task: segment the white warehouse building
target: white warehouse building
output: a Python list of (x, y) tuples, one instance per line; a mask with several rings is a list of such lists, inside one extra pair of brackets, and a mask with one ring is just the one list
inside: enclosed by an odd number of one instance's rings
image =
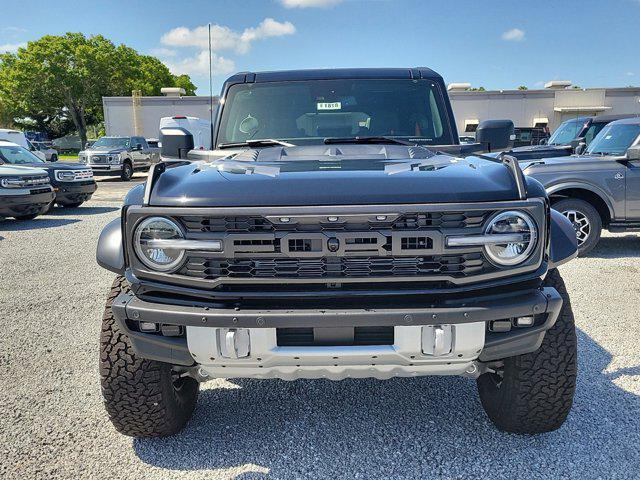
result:
[(585, 89), (571, 88), (571, 81), (553, 81), (547, 83), (544, 89), (530, 90), (511, 90), (483, 91), (471, 90), (471, 85), (467, 83), (449, 84), (448, 93), (451, 100), (458, 130), (461, 136), (473, 132), (480, 121), (492, 119), (511, 119), (517, 127), (546, 127), (552, 132), (562, 121), (580, 116), (594, 116), (604, 114), (640, 114), (640, 87), (610, 88), (595, 88)]
[[(103, 106), (106, 136), (126, 136), (135, 135), (147, 138), (159, 138), (159, 124), (161, 117), (186, 116), (198, 117), (206, 120), (210, 119), (211, 105), (210, 96), (184, 96), (184, 89), (162, 88), (163, 96), (103, 97)], [(214, 112), (217, 107), (218, 97), (213, 98)]]
[[(472, 90), (469, 83), (453, 83), (448, 86), (448, 93), (451, 100), (459, 135), (472, 134), (480, 121), (491, 119), (511, 119), (517, 127), (547, 127), (551, 132), (564, 120), (581, 116), (605, 114), (640, 114), (640, 87), (572, 89), (570, 81), (553, 81), (547, 83), (544, 89), (528, 90), (506, 90), (484, 91)], [(184, 90), (168, 88), (163, 90), (164, 96), (103, 97), (105, 128), (107, 135), (138, 135), (156, 139), (159, 135), (159, 122), (161, 117), (181, 115), (209, 119), (211, 110), (210, 98), (206, 96), (183, 96)], [(214, 112), (218, 104), (217, 95), (213, 100)]]

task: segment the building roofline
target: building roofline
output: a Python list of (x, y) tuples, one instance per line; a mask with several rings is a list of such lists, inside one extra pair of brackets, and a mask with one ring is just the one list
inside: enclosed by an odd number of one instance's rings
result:
[(640, 95), (640, 86), (637, 87), (596, 87), (581, 89), (566, 89), (562, 90), (554, 89), (538, 89), (520, 90), (516, 89), (506, 90), (485, 90), (481, 91), (475, 90), (460, 91), (452, 90), (448, 92), (451, 95), (467, 95), (471, 96), (484, 94), (491, 95), (521, 95), (525, 96), (532, 95), (543, 95), (554, 96), (556, 92), (563, 91), (594, 91), (603, 90), (607, 93), (616, 92), (626, 93), (631, 92), (636, 92)]

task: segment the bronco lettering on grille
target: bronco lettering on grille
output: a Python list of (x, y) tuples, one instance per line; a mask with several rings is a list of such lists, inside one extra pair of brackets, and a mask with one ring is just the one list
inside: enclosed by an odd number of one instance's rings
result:
[(442, 233), (435, 231), (368, 231), (366, 232), (324, 232), (261, 234), (229, 234), (222, 239), (224, 246), (221, 256), (228, 258), (252, 256), (280, 256), (298, 258), (338, 257), (353, 256), (378, 256), (383, 257), (443, 253)]

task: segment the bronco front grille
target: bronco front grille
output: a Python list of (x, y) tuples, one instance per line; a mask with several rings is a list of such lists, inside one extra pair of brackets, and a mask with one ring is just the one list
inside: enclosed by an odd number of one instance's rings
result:
[[(135, 229), (141, 219), (155, 215), (168, 216), (180, 224), (186, 239), (195, 241), (185, 253), (184, 261), (175, 271), (164, 273), (149, 271), (138, 259), (134, 250), (129, 251), (133, 269), (140, 278), (224, 292), (230, 291), (306, 289), (310, 292), (320, 289), (328, 290), (369, 289), (384, 285), (388, 288), (408, 288), (420, 285), (438, 289), (453, 285), (465, 285), (527, 272), (536, 269), (542, 260), (542, 246), (526, 265), (511, 268), (499, 268), (489, 261), (481, 245), (454, 247), (447, 244), (447, 237), (464, 235), (477, 236), (483, 234), (485, 225), (497, 212), (509, 209), (522, 209), (531, 212), (541, 231), (545, 231), (544, 202), (533, 201), (489, 202), (485, 204), (434, 205), (352, 206), (169, 208), (148, 206), (129, 208), (127, 215), (127, 235), (132, 246)], [(207, 247), (208, 242), (222, 246), (216, 250)], [(196, 249), (199, 241), (204, 250)]]
[(219, 277), (240, 278), (343, 278), (366, 277), (412, 277), (438, 275), (445, 275), (457, 277), (480, 273), (487, 265), (481, 252), (471, 254), (410, 257), (341, 257), (307, 258), (237, 259), (209, 259), (201, 257), (190, 257), (179, 274), (200, 279), (211, 280)]

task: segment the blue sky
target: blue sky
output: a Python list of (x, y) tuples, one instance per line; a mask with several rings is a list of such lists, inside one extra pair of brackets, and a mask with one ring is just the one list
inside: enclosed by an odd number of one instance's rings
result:
[(200, 94), (208, 94), (206, 39), (206, 23), (214, 24), (214, 92), (218, 91), (226, 76), (236, 71), (337, 67), (402, 66), (428, 66), (442, 74), (447, 82), (467, 82), (490, 89), (510, 89), (522, 84), (534, 89), (551, 79), (570, 80), (582, 87), (640, 85), (640, 56), (637, 49), (640, 20), (640, 0), (525, 1), (459, 0), (172, 0), (96, 0), (89, 2), (50, 0), (2, 0), (3, 25), (0, 29), (0, 50), (8, 50), (46, 34), (59, 34), (70, 31), (104, 35), (117, 43), (125, 43), (141, 52), (158, 56), (175, 72), (191, 74)]

